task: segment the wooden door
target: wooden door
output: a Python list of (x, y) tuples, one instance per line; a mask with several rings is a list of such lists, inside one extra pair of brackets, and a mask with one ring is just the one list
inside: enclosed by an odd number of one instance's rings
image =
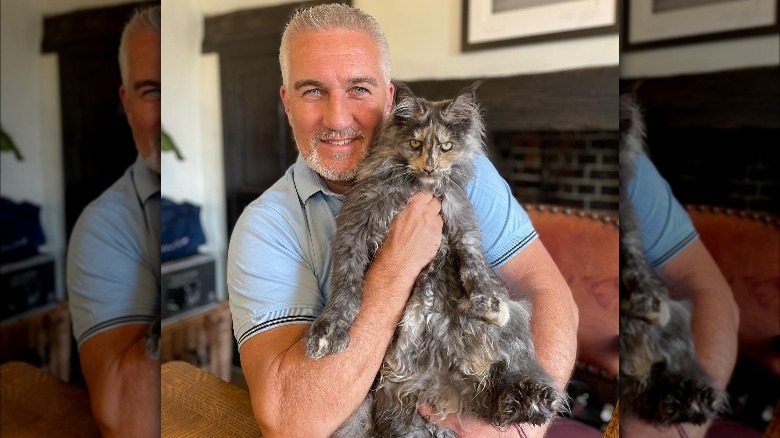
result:
[(228, 236), (244, 208), (278, 180), (297, 157), (297, 152), (279, 94), (282, 81), (278, 58), (279, 43), (285, 25), (295, 10), (330, 1), (309, 1), (235, 12), (206, 19), (203, 52), (217, 52), (220, 56), (225, 187), (226, 195)]
[(117, 56), (122, 29), (133, 13), (140, 6), (156, 4), (160, 2), (128, 3), (127, 4), (104, 8), (87, 9), (45, 18), (42, 53), (57, 53), (59, 65), (63, 157), (64, 165), (66, 236), (70, 236), (71, 230), (84, 207), (118, 179), (134, 160), (137, 153), (118, 93), (121, 82)]

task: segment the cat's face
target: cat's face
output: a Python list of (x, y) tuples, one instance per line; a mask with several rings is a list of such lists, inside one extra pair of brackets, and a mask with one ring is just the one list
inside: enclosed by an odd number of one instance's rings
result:
[(394, 155), (396, 164), (405, 166), (408, 172), (419, 180), (423, 186), (434, 188), (453, 178), (457, 179), (457, 173), (467, 166), (471, 166), (476, 155), (483, 150), (482, 136), (484, 130), (479, 108), (474, 95), (474, 90), (478, 84), (468, 88), (462, 92), (454, 99), (437, 102), (431, 102), (424, 99), (415, 97), (405, 85), (397, 83), (396, 105), (391, 118), (385, 129), (389, 142), (381, 146), (388, 149), (386, 153)]
[(407, 160), (407, 167), (425, 186), (433, 186), (442, 179), (450, 175), (462, 154), (463, 146), (456, 135), (440, 123), (432, 122), (427, 124), (412, 126), (404, 131), (406, 139), (402, 140), (400, 145)]

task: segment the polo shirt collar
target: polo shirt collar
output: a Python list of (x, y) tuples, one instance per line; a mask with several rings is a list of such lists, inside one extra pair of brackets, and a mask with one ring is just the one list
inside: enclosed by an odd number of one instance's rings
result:
[(144, 202), (153, 195), (160, 193), (161, 187), (160, 176), (147, 166), (140, 154), (139, 153), (132, 167), (133, 181), (136, 191), (140, 200)]
[(338, 196), (327, 187), (319, 174), (312, 170), (306, 163), (302, 156), (299, 154), (294, 166), (293, 178), (299, 199), (302, 204), (305, 204), (308, 199), (320, 191), (327, 196)]

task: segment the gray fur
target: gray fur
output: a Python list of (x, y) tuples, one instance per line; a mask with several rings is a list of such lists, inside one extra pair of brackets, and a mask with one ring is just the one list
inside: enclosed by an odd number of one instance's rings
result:
[(631, 92), (620, 96), (620, 204), (619, 208), (620, 244), (620, 395), (622, 412), (629, 412), (655, 424), (664, 426), (676, 423), (702, 424), (714, 418), (727, 404), (726, 394), (714, 385), (711, 379), (702, 368), (696, 356), (690, 324), (690, 308), (684, 303), (670, 299), (668, 291), (644, 257), (641, 247), (641, 236), (635, 213), (627, 194), (627, 187), (634, 175), (634, 161), (643, 151), (644, 126), (640, 109)]
[[(435, 259), (420, 273), (369, 398), (373, 398), (372, 426), (364, 436), (345, 431), (357, 422), (366, 422), (368, 413), (360, 409), (334, 436), (429, 437), (454, 437), (455, 433), (422, 419), (417, 410), (423, 404), (432, 404), (439, 413), (473, 413), (497, 425), (525, 422), (541, 425), (566, 408), (566, 402), (536, 358), (530, 332), (531, 307), (527, 300), (511, 301), (503, 284), (486, 261), (473, 208), (464, 189), (474, 174), (473, 161), (483, 150), (484, 127), (475, 95), (476, 83), (463, 91), (454, 99), (435, 103), (415, 97), (406, 86), (398, 82), (394, 109), (358, 170), (356, 181), (346, 197), (337, 219), (337, 232), (334, 242), (334, 285), (331, 298), (308, 332), (307, 353), (312, 359), (344, 350), (349, 342), (349, 331), (362, 300), (363, 277), (375, 254), (389, 232), (390, 223), (412, 194), (427, 188), (442, 200), (443, 238)], [(427, 165), (435, 169), (429, 177), (422, 169)], [(408, 140), (419, 139), (421, 144), (414, 148)], [(442, 149), (447, 141), (453, 146), (449, 151)]]

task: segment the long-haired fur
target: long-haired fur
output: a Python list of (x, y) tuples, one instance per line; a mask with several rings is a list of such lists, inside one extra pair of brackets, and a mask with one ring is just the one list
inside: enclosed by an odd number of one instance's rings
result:
[[(473, 175), (475, 158), (484, 151), (484, 126), (475, 95), (476, 83), (453, 99), (434, 103), (414, 96), (404, 84), (398, 82), (394, 109), (360, 167), (354, 185), (347, 194), (337, 220), (337, 231), (334, 243), (334, 280), (332, 297), (308, 332), (307, 351), (312, 359), (344, 350), (349, 342), (349, 331), (361, 302), (364, 275), (381, 243), (388, 234), (391, 221), (415, 191), (430, 190), (442, 200), (443, 238), (437, 255), (418, 277), (396, 333), (386, 353), (377, 381), (363, 406), (337, 431), (336, 436), (430, 437), (455, 437), (454, 433), (425, 420), (417, 411), (422, 404), (431, 404), (439, 414), (472, 413), (499, 426), (520, 422), (543, 424), (566, 407), (565, 399), (535, 357), (530, 328), (531, 306), (526, 300), (511, 301), (503, 284), (485, 260), (477, 219), (465, 189)], [(374, 405), (370, 413), (365, 407), (368, 402)]]
[(628, 186), (635, 174), (634, 164), (637, 157), (644, 152), (644, 125), (641, 112), (632, 91), (620, 95), (620, 139), (619, 143), (620, 193), (619, 220), (620, 240), (620, 395), (622, 414), (629, 413), (660, 426), (682, 423), (704, 424), (726, 406), (726, 394), (711, 383), (711, 379), (702, 368), (696, 356), (690, 324), (690, 308), (686, 303), (670, 299), (668, 291), (647, 261), (641, 249), (641, 236), (636, 215), (628, 195)]

